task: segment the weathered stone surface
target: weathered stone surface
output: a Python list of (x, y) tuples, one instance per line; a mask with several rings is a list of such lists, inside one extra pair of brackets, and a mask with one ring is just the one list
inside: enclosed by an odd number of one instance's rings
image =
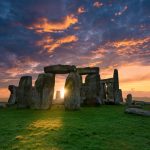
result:
[(10, 94), (10, 96), (8, 100), (8, 104), (9, 106), (12, 105), (16, 104), (18, 102), (16, 101), (17, 95), (17, 87), (13, 85), (9, 85), (8, 90), (9, 88)]
[(117, 92), (116, 90), (115, 97), (115, 104), (121, 104), (119, 103), (123, 102), (122, 90), (120, 88)]
[(108, 101), (113, 101), (114, 99), (113, 87), (113, 83), (109, 82), (111, 83), (107, 83), (106, 87), (107, 85), (107, 89), (106, 98)]
[(99, 67), (86, 67), (84, 68), (77, 68), (77, 72), (81, 75), (92, 74), (99, 74)]
[(145, 104), (145, 102), (143, 101), (139, 101), (133, 100), (133, 104), (135, 105), (139, 105), (144, 106)]
[(35, 83), (35, 87), (33, 88), (32, 89), (32, 100), (30, 104), (30, 107), (33, 109), (49, 109), (51, 107), (53, 98), (54, 91), (55, 79), (55, 75), (53, 74), (47, 73), (45, 74), (40, 74), (38, 77), (38, 78)]
[(116, 95), (118, 94), (116, 94), (119, 89), (119, 81), (118, 70), (116, 69), (114, 69), (114, 73), (113, 76), (114, 80), (113, 87), (114, 98), (114, 102), (117, 101), (116, 99)]
[(106, 99), (106, 89), (105, 82), (104, 84), (102, 80), (102, 83), (100, 80), (100, 98), (103, 103)]
[(133, 101), (132, 99), (132, 95), (130, 94), (128, 94), (126, 100), (126, 104), (129, 105), (127, 106), (132, 105)]
[(137, 105), (133, 104), (135, 105), (131, 104), (133, 105), (129, 105), (128, 108), (142, 108), (142, 106), (141, 105)]
[(150, 111), (145, 110), (137, 108), (127, 108), (125, 111), (125, 113), (133, 114), (145, 116), (150, 116)]
[(114, 83), (113, 87), (114, 85), (114, 91), (118, 90), (119, 88), (119, 81), (118, 70), (116, 69), (114, 69), (114, 75), (113, 73)]
[(100, 94), (103, 100), (104, 101), (108, 103), (111, 102), (109, 103), (114, 103), (114, 92), (113, 87), (114, 79), (113, 78), (109, 78), (107, 79), (103, 79), (100, 81), (101, 89), (101, 94)]
[(21, 77), (17, 91), (17, 107), (20, 108), (25, 108), (29, 107), (29, 102), (31, 101), (32, 97), (32, 77), (30, 76), (25, 76)]
[(80, 75), (76, 72), (71, 72), (68, 76), (66, 80), (65, 87), (66, 92), (65, 94), (64, 101), (65, 109), (68, 110), (76, 110), (80, 109), (80, 94), (81, 80)]
[(90, 74), (86, 76), (85, 81), (86, 90), (85, 93), (86, 101), (85, 99), (84, 104), (89, 106), (98, 105), (102, 103), (100, 95), (100, 75), (98, 74)]
[(60, 65), (55, 65), (44, 67), (44, 72), (47, 73), (61, 74), (64, 74), (76, 71), (76, 67), (74, 66), (66, 65), (62, 65), (58, 64)]
[(87, 89), (84, 82), (83, 84), (82, 82), (81, 86), (80, 95), (81, 96), (80, 100), (80, 104), (83, 105), (84, 105), (84, 101), (86, 100), (86, 94), (85, 96), (86, 90)]

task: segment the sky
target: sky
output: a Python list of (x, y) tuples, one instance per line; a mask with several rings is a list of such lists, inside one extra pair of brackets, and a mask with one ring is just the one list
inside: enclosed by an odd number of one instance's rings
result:
[[(49, 65), (60, 64), (75, 65), (78, 67), (95, 66), (100, 67), (100, 74), (102, 79), (114, 76), (113, 75), (113, 69), (117, 68), (119, 72), (120, 87), (123, 91), (124, 95), (129, 92), (133, 92), (134, 96), (144, 97), (142, 96), (150, 97), (150, 0), (0, 0), (0, 98), (5, 98), (9, 97), (8, 85), (13, 84), (17, 86), (21, 76), (26, 75), (32, 75), (33, 79), (33, 85), (39, 73), (43, 73), (43, 67)], [(56, 77), (56, 90), (62, 90), (66, 76), (58, 75)]]

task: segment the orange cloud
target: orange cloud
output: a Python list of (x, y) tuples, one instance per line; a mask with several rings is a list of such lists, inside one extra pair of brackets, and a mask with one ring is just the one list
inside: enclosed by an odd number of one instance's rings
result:
[[(147, 38), (139, 39), (133, 39), (127, 40), (127, 39), (122, 41), (118, 41), (111, 43), (107, 44), (110, 45), (111, 45), (115, 47), (116, 49), (117, 47), (117, 54), (120, 55), (125, 55), (134, 54), (147, 55), (149, 52), (150, 54), (149, 50), (145, 50), (144, 53), (141, 52), (139, 48), (141, 46), (142, 48), (146, 48), (147, 46), (147, 44), (145, 44), (150, 42), (150, 37), (145, 37)], [(146, 46), (143, 46), (144, 45)]]
[(89, 64), (89, 67), (94, 67), (101, 64), (103, 62), (101, 61), (95, 61), (97, 62), (93, 62)]
[(105, 56), (106, 53), (107, 55), (107, 50), (103, 48), (98, 48), (97, 50), (93, 51), (92, 52), (93, 57), (91, 58), (94, 59), (101, 58)]
[(59, 47), (63, 44), (67, 43), (76, 42), (78, 39), (78, 37), (74, 35), (70, 35), (65, 37), (64, 37), (57, 40), (53, 40), (51, 37), (47, 37), (47, 36), (43, 39), (42, 40), (37, 42), (38, 47), (39, 46), (43, 46), (44, 50), (47, 50), (48, 53), (52, 53), (55, 49)]
[(86, 11), (84, 7), (82, 6), (80, 7), (79, 7), (77, 11), (79, 15), (80, 14), (87, 12)]
[(128, 46), (132, 46), (141, 45), (147, 42), (150, 42), (150, 37), (147, 37), (143, 39), (135, 39), (127, 40), (126, 38), (126, 40), (114, 42), (113, 45), (114, 46), (117, 48)]
[(54, 22), (50, 21), (46, 18), (40, 18), (38, 22), (33, 24), (33, 25), (28, 27), (28, 29), (33, 29), (37, 32), (39, 33), (44, 32), (57, 32), (62, 31), (67, 29), (72, 25), (77, 23), (78, 21), (78, 20), (75, 16), (71, 14), (72, 15), (67, 15), (62, 21), (58, 22)]
[(93, 6), (99, 8), (104, 5), (103, 4), (103, 3), (96, 1), (98, 2), (94, 2)]

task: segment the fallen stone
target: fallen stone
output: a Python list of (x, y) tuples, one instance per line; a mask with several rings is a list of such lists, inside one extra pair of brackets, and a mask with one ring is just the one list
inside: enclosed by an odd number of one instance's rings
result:
[(60, 74), (64, 74), (76, 71), (76, 67), (75, 66), (65, 65), (54, 65), (50, 66), (44, 67), (44, 72), (47, 73)]
[(133, 100), (133, 104), (138, 105), (143, 105), (141, 106), (145, 105), (145, 102), (143, 101), (139, 101)]
[(150, 111), (145, 110), (137, 108), (127, 108), (125, 111), (125, 113), (134, 114), (144, 116), (150, 116)]
[(45, 74), (40, 74), (38, 77), (38, 78), (35, 83), (35, 87), (32, 88), (32, 100), (30, 104), (30, 107), (33, 109), (49, 109), (51, 107), (53, 98), (54, 91), (55, 79), (55, 75), (53, 74), (47, 73), (43, 73)]
[(68, 110), (76, 110), (80, 109), (80, 94), (81, 80), (80, 75), (76, 72), (71, 72), (68, 76), (66, 80), (65, 87), (66, 92), (64, 97), (64, 101), (65, 109)]
[(17, 103), (17, 107), (20, 108), (27, 108), (31, 106), (29, 104), (32, 99), (32, 77), (30, 76), (25, 76), (21, 77), (21, 78), (19, 82), (19, 85), (17, 91), (17, 99), (16, 97), (17, 101), (16, 99)]
[(135, 105), (131, 104), (133, 105), (129, 105), (128, 108), (142, 108), (142, 106), (141, 105), (137, 105), (133, 104)]
[(84, 68), (77, 68), (77, 72), (81, 75), (92, 74), (99, 74), (99, 67), (86, 67)]

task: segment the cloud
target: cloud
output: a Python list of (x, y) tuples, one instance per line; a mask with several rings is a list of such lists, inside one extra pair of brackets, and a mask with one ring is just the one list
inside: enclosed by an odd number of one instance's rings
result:
[(98, 1), (97, 1), (93, 3), (93, 6), (97, 8), (101, 8), (99, 7), (103, 6), (103, 3)]
[[(121, 41), (117, 41), (110, 44), (112, 45), (117, 49), (116, 53), (119, 55), (142, 55), (142, 56), (146, 55), (150, 55), (150, 53), (149, 49), (147, 49), (149, 44), (148, 44), (150, 41), (150, 37), (146, 37), (142, 39), (126, 39)], [(141, 50), (142, 48), (143, 50), (143, 51)]]
[(122, 41), (117, 41), (113, 43), (113, 46), (117, 48), (131, 46), (143, 45), (142, 44), (150, 42), (150, 37), (147, 37), (143, 39), (126, 39)]
[(67, 29), (72, 25), (76, 24), (78, 21), (78, 20), (75, 16), (71, 14), (72, 15), (68, 15), (64, 18), (63, 19), (62, 21), (50, 21), (46, 18), (41, 18), (37, 21), (39, 22), (34, 23), (30, 26), (29, 26), (26, 28), (34, 30), (39, 33), (46, 32), (57, 32), (62, 31)]
[(128, 8), (128, 6), (124, 6), (124, 8), (118, 12), (115, 13), (115, 16), (119, 16), (123, 14)]
[(86, 11), (86, 9), (82, 6), (80, 7), (79, 7), (77, 11), (79, 15), (80, 14), (87, 12)]
[[(47, 36), (40, 41), (37, 42), (37, 45), (42, 46), (44, 50), (45, 50), (49, 53), (52, 53), (56, 48), (61, 47), (61, 45), (69, 43), (76, 42), (78, 39), (78, 37), (74, 35), (68, 35), (68, 36), (60, 38), (61, 39), (55, 40), (50, 37), (47, 37)], [(41, 52), (42, 54), (42, 51)]]

